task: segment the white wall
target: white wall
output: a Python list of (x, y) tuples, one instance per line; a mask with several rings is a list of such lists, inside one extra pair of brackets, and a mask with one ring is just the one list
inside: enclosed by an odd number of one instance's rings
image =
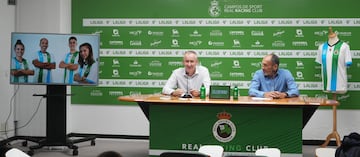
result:
[[(8, 22), (1, 22), (0, 34), (0, 52), (4, 52), (0, 58), (2, 65), (0, 68), (0, 81), (1, 85), (0, 92), (1, 92), (0, 99), (2, 102), (0, 106), (0, 123), (4, 122), (9, 111), (9, 100), (14, 87), (9, 85), (9, 56), (10, 42), (10, 32), (15, 30), (21, 32), (40, 32), (63, 33), (70, 33), (71, 27), (71, 9), (71, 0), (17, 0), (16, 12), (14, 6), (7, 6), (7, 0), (0, 0), (0, 16), (2, 21), (10, 21)], [(128, 135), (149, 135), (149, 123), (138, 106), (111, 106), (103, 105), (99, 106), (93, 105), (71, 105), (68, 99), (68, 132), (103, 134)], [(38, 105), (40, 98), (31, 96), (35, 93), (40, 94), (45, 93), (45, 86), (20, 86), (20, 91), (17, 95), (16, 102), (16, 114), (15, 119), (19, 120), (19, 126), (23, 125), (28, 121)], [(303, 139), (308, 140), (325, 140), (326, 136), (332, 131), (332, 109), (327, 110), (318, 110), (311, 119), (303, 131)], [(340, 110), (338, 113), (338, 131), (341, 137), (351, 132), (360, 130), (360, 111)], [(19, 130), (19, 135), (45, 136), (46, 108), (45, 99), (41, 104), (40, 109), (30, 124), (26, 127)], [(16, 16), (16, 26), (14, 25), (15, 21)]]
[[(70, 99), (68, 96), (67, 114), (67, 132), (104, 134), (131, 135), (143, 135), (147, 136), (149, 131), (149, 123), (138, 106), (105, 106), (83, 105), (70, 105)], [(16, 27), (16, 31), (21, 32), (33, 32), (56, 33), (71, 33), (71, 0), (18, 0), (16, 8), (16, 19), (17, 23)], [(33, 97), (32, 94), (44, 94), (46, 89), (45, 86), (20, 86), (20, 91), (17, 95), (16, 102), (17, 107), (16, 118), (19, 122), (19, 126), (23, 125), (30, 119), (38, 105), (41, 98), (39, 97)], [(33, 120), (28, 126), (23, 128), (18, 131), (19, 135), (40, 136), (44, 136), (46, 133), (46, 100), (43, 99), (39, 110)], [(71, 93), (70, 87), (67, 92)], [(7, 62), (9, 60), (5, 58)]]
[(149, 136), (149, 123), (139, 107), (135, 106), (92, 106), (76, 105), (72, 105), (71, 120), (72, 128), (73, 128), (72, 132), (81, 133), (111, 134), (114, 135), (130, 135)]
[[(60, 21), (61, 14), (60, 7), (61, 1), (57, 0), (17, 0), (16, 9), (16, 27), (15, 31), (20, 32), (32, 32), (55, 33), (60, 33)], [(46, 132), (46, 99), (42, 99), (41, 97), (32, 97), (33, 94), (46, 94), (46, 86), (21, 85), (20, 90), (16, 97), (16, 114), (15, 119), (18, 120), (18, 127), (24, 126), (31, 118), (35, 113), (35, 115), (30, 124), (18, 130), (18, 135), (39, 136), (45, 136)], [(36, 112), (38, 105), (40, 105), (38, 111)], [(25, 53), (32, 53), (26, 51), (26, 46), (25, 49)]]
[[(306, 126), (303, 130), (303, 139), (308, 140), (325, 140), (328, 135), (332, 132), (333, 126), (333, 113), (332, 111), (330, 106), (328, 110), (317, 110)], [(341, 139), (343, 139), (343, 136), (348, 134), (352, 132), (359, 132), (360, 134), (360, 111), (358, 110), (337, 110), (337, 130), (339, 134)]]
[[(13, 91), (13, 86), (9, 85), (9, 78), (10, 54), (9, 52), (11, 48), (10, 43), (10, 36), (11, 32), (15, 30), (15, 6), (8, 5), (6, 0), (0, 0), (0, 20), (1, 18), (0, 27), (0, 55), (1, 53), (0, 62), (1, 63), (0, 70), (0, 94), (1, 92), (0, 101), (1, 99), (0, 107), (0, 131), (3, 129), (1, 127), (5, 122), (8, 116), (11, 112), (10, 101)], [(12, 124), (13, 120), (12, 116), (10, 116), (8, 128), (13, 128)], [(0, 132), (0, 136), (0, 140), (6, 137)], [(10, 133), (9, 136), (13, 136)]]

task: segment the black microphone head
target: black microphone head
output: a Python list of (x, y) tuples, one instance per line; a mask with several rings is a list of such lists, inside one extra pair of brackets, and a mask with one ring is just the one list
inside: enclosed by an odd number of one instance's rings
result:
[(193, 97), (189, 94), (186, 94), (181, 97), (183, 98), (191, 98)]

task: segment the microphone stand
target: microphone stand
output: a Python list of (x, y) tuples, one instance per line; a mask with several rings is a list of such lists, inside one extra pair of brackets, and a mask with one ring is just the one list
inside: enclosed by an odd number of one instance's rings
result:
[(188, 76), (188, 72), (186, 72), (187, 86), (185, 87), (187, 87), (186, 91), (187, 89), (186, 93), (181, 97), (184, 98), (192, 98), (192, 97), (189, 93), (189, 85), (188, 87), (189, 81)]

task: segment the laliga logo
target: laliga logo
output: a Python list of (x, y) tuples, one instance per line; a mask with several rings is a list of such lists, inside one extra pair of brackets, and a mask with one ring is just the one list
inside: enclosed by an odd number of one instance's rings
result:
[(218, 4), (218, 1), (214, 0), (212, 0), (210, 4), (212, 5), (210, 6), (208, 11), (209, 11), (210, 16), (214, 17), (218, 17), (220, 14), (221, 10)]
[(231, 114), (224, 111), (219, 113), (218, 112), (217, 116), (219, 120), (214, 123), (212, 131), (213, 131), (213, 136), (220, 142), (224, 142), (222, 143), (229, 142), (235, 137), (236, 133), (236, 127), (232, 121), (230, 121), (230, 119), (232, 116)]

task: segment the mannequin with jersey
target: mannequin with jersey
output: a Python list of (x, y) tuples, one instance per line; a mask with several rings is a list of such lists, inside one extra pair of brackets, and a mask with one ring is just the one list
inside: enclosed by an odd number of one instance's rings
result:
[(347, 89), (347, 69), (352, 63), (352, 59), (349, 45), (339, 39), (336, 33), (332, 31), (332, 29), (330, 26), (328, 36), (328, 41), (320, 45), (318, 49), (318, 54), (316, 60), (317, 63), (321, 64), (323, 88), (324, 92), (337, 93), (341, 94), (346, 93)]

